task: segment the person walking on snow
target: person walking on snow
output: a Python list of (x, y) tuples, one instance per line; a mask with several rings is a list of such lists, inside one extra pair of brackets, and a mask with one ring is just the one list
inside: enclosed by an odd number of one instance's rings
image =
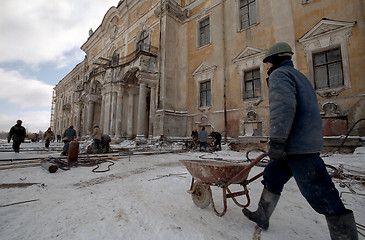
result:
[(345, 207), (327, 171), (324, 163), (319, 154), (323, 147), (322, 123), (315, 91), (311, 83), (304, 75), (294, 68), (291, 58), (293, 54), (291, 47), (287, 43), (281, 42), (275, 44), (269, 48), (263, 61), (268, 69), (268, 77), (267, 82), (269, 89), (270, 128), (269, 141), (269, 150), (268, 154), (271, 160), (265, 168), (262, 182), (264, 188), (256, 211), (252, 212), (246, 208), (242, 209), (243, 214), (265, 230), (269, 228), (269, 220), (278, 202), (284, 186), (293, 176), (300, 191), (314, 210), (319, 213), (325, 215), (329, 230), (331, 239), (358, 239), (356, 225), (353, 212)]
[(54, 132), (53, 134), (53, 130), (52, 132), (50, 126), (45, 133), (44, 132), (43, 138), (45, 141), (45, 146), (48, 150), (50, 143), (50, 141), (54, 141), (55, 137)]
[(22, 121), (23, 120), (17, 120), (16, 125), (13, 126), (10, 130), (8, 134), (8, 138), (7, 139), (9, 144), (11, 139), (13, 140), (13, 144), (12, 147), (14, 151), (14, 152), (19, 153), (21, 143), (25, 141), (24, 140), (26, 137), (26, 131), (24, 127), (22, 125), (21, 127)]

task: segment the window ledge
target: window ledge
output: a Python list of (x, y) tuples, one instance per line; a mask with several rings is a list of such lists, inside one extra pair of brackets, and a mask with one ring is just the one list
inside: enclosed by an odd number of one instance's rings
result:
[(261, 98), (253, 98), (251, 99), (242, 99), (242, 102), (248, 104), (254, 104), (252, 105), (257, 106), (264, 100)]
[(316, 93), (320, 96), (324, 98), (329, 98), (334, 97), (339, 95), (340, 93), (341, 92), (347, 88), (344, 86), (340, 86), (342, 87), (332, 88), (320, 89), (316, 90)]
[(203, 107), (199, 107), (198, 109), (202, 112), (206, 112), (212, 108), (212, 106), (205, 106)]
[(257, 24), (258, 26), (260, 22), (256, 22), (258, 23), (255, 23), (247, 27), (238, 29), (238, 32), (242, 32), (249, 29), (257, 26)]

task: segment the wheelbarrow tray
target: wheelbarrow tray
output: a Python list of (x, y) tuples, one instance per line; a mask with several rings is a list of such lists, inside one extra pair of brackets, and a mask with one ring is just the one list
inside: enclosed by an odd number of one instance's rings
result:
[[(194, 178), (204, 183), (209, 184), (222, 183), (226, 183), (234, 177), (249, 165), (244, 163), (236, 163), (224, 161), (214, 160), (180, 160), (185, 166), (193, 178)], [(247, 178), (249, 173), (249, 169), (244, 175), (232, 182), (232, 184), (238, 184), (244, 182)]]

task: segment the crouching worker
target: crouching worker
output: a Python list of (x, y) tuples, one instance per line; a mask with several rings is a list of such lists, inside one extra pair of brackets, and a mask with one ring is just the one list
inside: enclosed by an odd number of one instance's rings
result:
[(94, 154), (98, 153), (99, 152), (100, 144), (102, 136), (102, 131), (97, 124), (96, 126), (95, 124), (94, 129), (92, 134), (93, 142)]
[(294, 68), (291, 58), (293, 54), (291, 47), (286, 43), (281, 42), (273, 45), (268, 50), (264, 59), (268, 75), (270, 122), (269, 156), (271, 160), (265, 168), (262, 182), (264, 187), (256, 212), (243, 208), (243, 214), (262, 228), (266, 230), (269, 226), (269, 220), (278, 202), (284, 186), (293, 176), (300, 191), (314, 210), (319, 213), (325, 215), (329, 230), (332, 239), (358, 239), (356, 225), (353, 212), (345, 207), (327, 171), (324, 163), (319, 154), (323, 147), (322, 123), (315, 91), (311, 83), (304, 75)]
[(101, 147), (101, 153), (109, 153), (110, 151), (110, 144), (111, 140), (110, 136), (106, 134), (102, 134), (101, 139), (101, 143), (100, 141)]

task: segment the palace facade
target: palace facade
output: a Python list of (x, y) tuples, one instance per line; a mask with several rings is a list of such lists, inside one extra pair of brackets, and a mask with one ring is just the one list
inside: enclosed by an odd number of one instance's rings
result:
[[(294, 51), (293, 60), (296, 68), (309, 78), (316, 90), (323, 122), (325, 136), (339, 136), (347, 133), (358, 120), (365, 118), (365, 81), (364, 77), (365, 59), (365, 5), (363, 0), (151, 0), (123, 0), (108, 10), (100, 26), (94, 31), (90, 29), (88, 40), (80, 47), (85, 53), (85, 59), (81, 62), (55, 86), (51, 121), (55, 132), (61, 134), (69, 125), (73, 125), (79, 137), (89, 136), (94, 125), (99, 125), (104, 132), (115, 138), (140, 140), (159, 137), (180, 138), (189, 137), (193, 129), (206, 126), (208, 132), (212, 129), (231, 139), (247, 142), (266, 142), (269, 128), (268, 89), (266, 82), (267, 75), (262, 61), (268, 47), (279, 41), (287, 41)], [(356, 126), (351, 135), (365, 136), (364, 121)]]

